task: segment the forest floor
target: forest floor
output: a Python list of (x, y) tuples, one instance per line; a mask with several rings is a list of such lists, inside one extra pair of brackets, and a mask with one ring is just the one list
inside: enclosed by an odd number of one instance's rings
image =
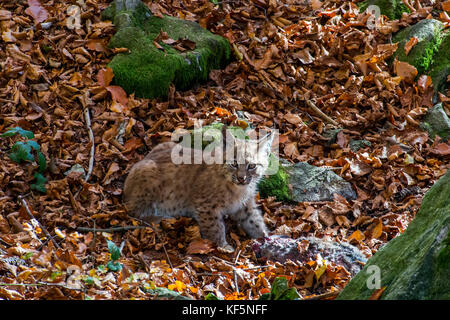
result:
[[(171, 90), (168, 101), (135, 98), (108, 84), (105, 69), (115, 52), (105, 47), (114, 33), (113, 23), (100, 20), (100, 13), (109, 3), (101, 0), (40, 2), (4, 0), (0, 5), (0, 134), (15, 126), (32, 132), (48, 165), (39, 177), (47, 179), (45, 185), (36, 176), (40, 161), (33, 161), (34, 150), (29, 161), (15, 162), (10, 159), (13, 143), (27, 139), (18, 135), (0, 138), (0, 299), (146, 299), (155, 297), (155, 288), (166, 288), (195, 299), (204, 299), (208, 293), (227, 299), (256, 299), (269, 290), (275, 277), (285, 276), (304, 298), (341, 290), (350, 279), (350, 273), (341, 266), (321, 261), (279, 263), (258, 261), (251, 249), (252, 240), (232, 224), (228, 224), (229, 242), (237, 248), (233, 254), (220, 253), (209, 242), (199, 239), (199, 226), (190, 218), (167, 220), (157, 227), (95, 232), (80, 228), (134, 227), (142, 224), (127, 216), (121, 200), (123, 183), (130, 168), (158, 143), (169, 140), (175, 128), (193, 128), (195, 124), (205, 125), (217, 121), (236, 125), (235, 111), (244, 111), (255, 127), (278, 128), (280, 156), (292, 162), (305, 161), (319, 167), (327, 166), (353, 185), (359, 197), (352, 202), (338, 197), (333, 202), (284, 204), (272, 198), (258, 200), (271, 233), (293, 237), (312, 236), (353, 244), (369, 258), (383, 245), (404, 231), (419, 209), (423, 195), (448, 168), (449, 145), (430, 136), (418, 126), (421, 118), (432, 105), (433, 89), (426, 75), (413, 82), (399, 75), (387, 61), (397, 47), (390, 40), (393, 32), (432, 15), (427, 1), (419, 1), (423, 6), (398, 21), (383, 19), (377, 28), (368, 28), (368, 14), (358, 12), (356, 5), (349, 1), (312, 1), (307, 5), (296, 1), (256, 0), (223, 1), (216, 5), (207, 0), (174, 0), (147, 2), (154, 15), (165, 14), (193, 21), (230, 40), (236, 57), (225, 69), (211, 72), (209, 82), (185, 92)], [(68, 29), (71, 10), (81, 10), (81, 28)], [(351, 139), (371, 142), (354, 153), (348, 145)], [(324, 133), (338, 127), (344, 128), (332, 142)], [(327, 117), (319, 116), (306, 102), (311, 100)], [(450, 99), (441, 94), (440, 98), (448, 108)], [(88, 109), (91, 123), (87, 125), (85, 109)], [(92, 153), (91, 129), (96, 152)]]

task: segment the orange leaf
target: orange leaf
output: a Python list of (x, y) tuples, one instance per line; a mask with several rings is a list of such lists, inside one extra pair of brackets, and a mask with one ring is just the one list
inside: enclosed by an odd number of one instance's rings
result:
[(450, 12), (450, 1), (446, 1), (441, 3), (442, 7), (443, 10), (447, 12)]
[(404, 47), (405, 55), (408, 55), (411, 49), (418, 43), (419, 39), (416, 37), (411, 37), (407, 43), (406, 43)]
[(48, 18), (48, 13), (46, 9), (42, 7), (42, 6), (38, 0), (29, 0), (27, 1), (29, 6), (25, 11), (28, 15), (32, 16), (35, 21), (36, 24), (43, 22)]
[(112, 69), (108, 67), (109, 68), (103, 69), (102, 69), (98, 72), (97, 79), (99, 85), (103, 87), (109, 86), (109, 85), (112, 80), (114, 76), (113, 71)]
[(128, 101), (127, 95), (123, 88), (119, 86), (107, 86), (106, 88), (111, 94), (114, 101), (118, 102), (124, 106), (126, 106)]
[(348, 240), (355, 239), (359, 241), (364, 240), (365, 238), (364, 234), (359, 230), (356, 230), (356, 231), (352, 233), (352, 234), (348, 239)]
[(382, 234), (383, 229), (383, 225), (381, 219), (379, 219), (378, 222), (372, 230), (371, 235), (371, 237), (376, 239), (380, 237)]
[(187, 287), (184, 283), (176, 279), (175, 284), (169, 284), (168, 287), (169, 290), (175, 290), (179, 292), (183, 292)]
[(270, 293), (272, 291), (268, 288), (263, 288), (259, 290), (259, 293), (262, 295), (266, 293)]
[(378, 300), (381, 296), (385, 290), (386, 288), (386, 286), (384, 286), (379, 289), (375, 289), (372, 294), (369, 298), (369, 300)]
[(214, 110), (215, 113), (220, 117), (230, 116), (231, 115), (229, 111), (225, 109), (219, 107), (215, 107)]

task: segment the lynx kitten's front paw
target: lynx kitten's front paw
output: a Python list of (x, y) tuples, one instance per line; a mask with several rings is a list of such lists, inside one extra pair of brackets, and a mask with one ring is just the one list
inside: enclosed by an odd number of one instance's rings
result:
[(233, 253), (235, 250), (231, 245), (227, 244), (223, 246), (218, 246), (217, 248), (220, 252), (227, 253)]

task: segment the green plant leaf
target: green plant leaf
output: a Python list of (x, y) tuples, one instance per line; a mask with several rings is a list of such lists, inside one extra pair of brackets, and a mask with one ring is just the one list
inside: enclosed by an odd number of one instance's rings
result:
[(192, 300), (191, 298), (184, 296), (177, 292), (169, 289), (168, 288), (158, 287), (154, 288), (156, 289), (149, 289), (143, 288), (144, 291), (156, 296), (156, 298), (171, 298), (175, 300)]
[(25, 130), (20, 127), (15, 127), (9, 129), (0, 136), (3, 137), (8, 137), (13, 136), (17, 134), (30, 139), (34, 138), (34, 136), (33, 132), (26, 130)]
[(40, 151), (40, 147), (38, 143), (37, 142), (32, 140), (28, 140), (26, 143), (30, 145), (34, 150), (39, 151)]
[(259, 299), (257, 300), (271, 300), (271, 293), (263, 293), (265, 294), (261, 295)]
[(44, 155), (39, 151), (37, 153), (37, 161), (39, 165), (39, 172), (43, 173), (42, 172), (47, 168), (46, 162), (46, 159)]
[(47, 180), (41, 173), (37, 172), (34, 174), (34, 178), (36, 178), (36, 182), (35, 183), (31, 185), (31, 189), (37, 190), (38, 191), (44, 193), (46, 192), (45, 184), (47, 181)]
[(123, 267), (122, 264), (116, 261), (115, 261), (112, 260), (108, 262), (106, 266), (109, 270), (114, 271), (120, 271), (122, 268)]
[(221, 300), (221, 299), (217, 297), (217, 296), (212, 293), (207, 293), (209, 294), (205, 296), (205, 300)]
[(31, 152), (31, 148), (29, 144), (25, 142), (18, 141), (12, 146), (10, 156), (9, 154), (10, 159), (20, 164), (23, 160), (27, 160), (32, 161), (34, 160), (34, 156)]
[[(283, 277), (277, 277), (274, 281), (272, 285), (272, 289), (270, 295), (270, 299), (273, 300), (293, 300), (298, 299), (301, 297), (300, 296), (295, 288), (289, 288), (287, 279)], [(267, 299), (267, 297), (264, 298)]]
[(120, 251), (118, 247), (112, 241), (108, 240), (107, 239), (107, 243), (108, 249), (111, 255), (111, 260), (114, 261), (118, 260), (120, 257)]

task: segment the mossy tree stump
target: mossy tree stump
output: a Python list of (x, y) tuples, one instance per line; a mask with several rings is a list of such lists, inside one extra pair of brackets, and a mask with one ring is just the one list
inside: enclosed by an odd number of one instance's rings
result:
[[(120, 86), (129, 94), (134, 92), (136, 96), (146, 98), (167, 97), (170, 84), (174, 84), (178, 90), (185, 90), (200, 82), (206, 81), (211, 70), (223, 68), (230, 60), (230, 47), (228, 41), (223, 37), (215, 35), (194, 22), (167, 16), (162, 18), (152, 15), (150, 11), (141, 1), (131, 0), (115, 0), (102, 14), (103, 20), (112, 20), (117, 30), (108, 45), (111, 48), (128, 48), (130, 52), (117, 54), (108, 65), (114, 70), (114, 82)], [(195, 48), (182, 52), (160, 40), (155, 47), (155, 40), (161, 32), (166, 32), (172, 40), (187, 39), (195, 43)]]

